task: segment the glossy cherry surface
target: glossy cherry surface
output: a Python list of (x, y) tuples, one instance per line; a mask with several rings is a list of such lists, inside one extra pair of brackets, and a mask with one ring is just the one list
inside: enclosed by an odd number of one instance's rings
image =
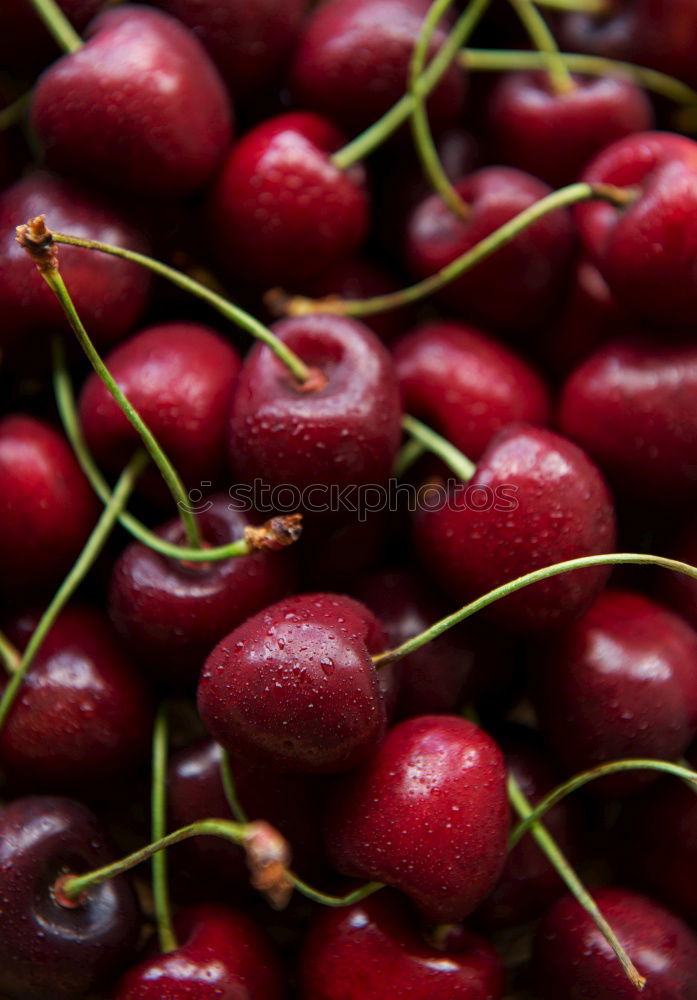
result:
[(345, 875), (383, 882), (400, 889), (414, 901), (429, 922), (459, 921), (473, 911), (492, 890), (504, 865), (508, 828), (508, 810), (504, 758), (493, 739), (469, 721), (456, 716), (440, 715), (408, 719), (390, 730), (380, 747), (367, 762), (336, 782), (326, 813), (326, 836), (330, 861)]

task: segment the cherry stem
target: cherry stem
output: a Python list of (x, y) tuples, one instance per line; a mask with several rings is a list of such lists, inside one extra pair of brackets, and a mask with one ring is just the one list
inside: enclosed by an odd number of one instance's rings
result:
[(226, 799), (229, 807), (236, 821), (246, 824), (249, 820), (242, 806), (238, 797), (227, 750), (221, 748), (220, 769), (220, 774)]
[(54, 0), (29, 0), (39, 17), (58, 45), (66, 53), (72, 53), (80, 49), (84, 43), (62, 10)]
[(394, 476), (398, 478), (402, 477), (411, 467), (428, 449), (416, 439), (412, 437), (402, 446), (397, 456), (394, 467)]
[(609, 9), (609, 5), (608, 0), (535, 0), (536, 6), (546, 7), (552, 9), (573, 12), (579, 12), (591, 14), (601, 14), (605, 12)]
[(84, 239), (61, 233), (53, 233), (52, 238), (55, 243), (79, 247), (115, 256), (140, 265), (170, 282), (177, 287), (197, 297), (211, 306), (226, 319), (247, 332), (254, 338), (265, 343), (300, 383), (305, 383), (312, 375), (310, 368), (285, 344), (271, 330), (250, 314), (221, 295), (188, 275), (148, 256), (140, 253), (97, 241)]
[[(466, 218), (469, 213), (469, 207), (453, 186), (443, 167), (431, 132), (425, 100), (419, 91), (418, 84), (423, 72), (430, 43), (436, 27), (454, 0), (434, 0), (428, 12), (414, 50), (409, 69), (408, 91), (413, 99), (414, 105), (410, 121), (415, 146), (424, 172), (434, 190), (440, 194), (447, 207), (458, 217)], [(460, 43), (464, 45), (489, 5), (490, 0), (471, 0), (461, 22), (461, 34), (465, 39)]]
[[(679, 104), (697, 105), (697, 91), (675, 78), (658, 71), (630, 63), (613, 60), (598, 56), (561, 52), (559, 58), (569, 70), (593, 76), (616, 76), (629, 78), (649, 90)], [(471, 71), (491, 71), (496, 72), (532, 69), (544, 69), (546, 65), (544, 53), (528, 51), (464, 49), (459, 56), (464, 67)]]
[(568, 69), (559, 54), (559, 50), (555, 40), (543, 16), (531, 0), (509, 0), (525, 29), (533, 45), (544, 59), (545, 68), (547, 72), (552, 89), (558, 96), (567, 93), (576, 87)]
[(357, 317), (361, 317), (384, 312), (421, 300), (439, 290), (487, 258), (545, 215), (573, 204), (594, 199), (605, 200), (614, 205), (625, 205), (635, 197), (633, 193), (610, 185), (581, 183), (575, 183), (551, 193), (524, 210), (439, 271), (414, 285), (396, 292), (360, 300), (343, 299), (333, 296), (317, 300), (300, 296), (279, 297), (278, 301), (283, 312), (288, 315), (299, 316), (318, 313), (329, 313)]
[(351, 905), (364, 899), (383, 888), (385, 884), (376, 882), (369, 882), (347, 894), (343, 896), (334, 896), (323, 893), (310, 886), (295, 874), (291, 874), (294, 885), (303, 896), (327, 907), (338, 908)]
[[(153, 730), (152, 750), (151, 805), (151, 835), (154, 842), (162, 839), (166, 832), (166, 793), (168, 738), (168, 712), (166, 703), (162, 703), (158, 710)], [(169, 894), (166, 850), (153, 855), (151, 861), (153, 901), (160, 949), (164, 954), (177, 949), (178, 944), (173, 925)]]
[(513, 775), (508, 775), (508, 788), (509, 800), (520, 818), (530, 823), (531, 834), (547, 858), (578, 902), (591, 917), (599, 930), (614, 952), (633, 986), (641, 992), (647, 981), (638, 971), (610, 925), (562, 852), (551, 835), (539, 821), (530, 819), (533, 814), (533, 809)]
[(45, 638), (52, 627), (57, 617), (88, 573), (102, 549), (133, 489), (137, 479), (147, 464), (147, 454), (138, 450), (120, 476), (109, 501), (76, 561), (40, 619), (28, 642), (16, 671), (11, 676), (0, 700), (0, 728), (4, 723), (15, 697)]
[(20, 653), (0, 630), (0, 658), (8, 674), (13, 674), (18, 670), (21, 660)]
[(472, 479), (476, 471), (476, 465), (459, 450), (442, 436), (417, 419), (409, 415), (404, 415), (402, 422), (403, 428), (418, 442), (420, 446), (441, 458), (454, 474), (464, 483)]
[(7, 106), (0, 111), (0, 132), (4, 131), (19, 123), (22, 119), (30, 103), (32, 95), (30, 91), (23, 94)]
[(513, 848), (528, 831), (533, 824), (569, 794), (589, 783), (606, 776), (626, 771), (643, 770), (655, 771), (680, 778), (697, 792), (697, 772), (689, 768), (671, 762), (654, 759), (644, 759), (639, 758), (613, 761), (582, 772), (560, 785), (547, 794), (524, 820), (512, 831), (509, 841), (509, 850)]
[(654, 565), (697, 579), (697, 567), (675, 560), (653, 554), (631, 553), (607, 553), (571, 559), (532, 571), (498, 587), (476, 599), (395, 648), (374, 656), (373, 661), (378, 669), (398, 660), (422, 647), (454, 626), (497, 601), (528, 586), (570, 571), (603, 566), (620, 565)]

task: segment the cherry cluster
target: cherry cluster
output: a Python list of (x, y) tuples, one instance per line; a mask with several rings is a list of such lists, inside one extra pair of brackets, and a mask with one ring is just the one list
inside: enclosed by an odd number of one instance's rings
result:
[(455, 1000), (697, 1000), (697, 140), (697, 6), (693, 0), (105, 0), (3, 0), (0, 17), (0, 555), (0, 995), (11, 1000)]

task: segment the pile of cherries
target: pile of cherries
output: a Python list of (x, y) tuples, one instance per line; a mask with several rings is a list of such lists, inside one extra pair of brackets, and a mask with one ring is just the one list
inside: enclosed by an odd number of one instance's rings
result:
[(697, 4), (692, 0), (241, 0), (3, 0), (0, 17), (0, 537), (0, 996), (9, 1000), (388, 1000), (618, 1000), (697, 1000), (697, 293)]

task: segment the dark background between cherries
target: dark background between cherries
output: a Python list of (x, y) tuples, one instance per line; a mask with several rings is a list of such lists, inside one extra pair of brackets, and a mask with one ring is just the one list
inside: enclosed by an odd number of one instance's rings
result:
[[(675, 107), (624, 80), (581, 76), (563, 102), (549, 93), (544, 73), (469, 74), (451, 67), (427, 104), (444, 167), (473, 213), (464, 226), (427, 187), (405, 127), (365, 161), (342, 173), (327, 158), (402, 97), (412, 49), (428, 6), (424, 0), (329, 0), (312, 10), (301, 0), (169, 0), (100, 14), (98, 0), (62, 0), (61, 6), (90, 43), (73, 63), (63, 61), (26, 0), (6, 0), (0, 11), (0, 91), (7, 104), (38, 78), (29, 121), (0, 133), (0, 627), (20, 651), (90, 532), (100, 509), (60, 427), (51, 389), (49, 339), (67, 328), (58, 306), (14, 238), (15, 226), (42, 212), (52, 228), (146, 252), (213, 281), (266, 322), (267, 289), (356, 298), (391, 292), (434, 272), (552, 188), (583, 179), (640, 187), (642, 200), (619, 219), (614, 208), (594, 203), (552, 214), (432, 299), (357, 322), (333, 317), (282, 320), (274, 329), (308, 363), (331, 373), (327, 403), (279, 382), (279, 363), (200, 304), (127, 262), (62, 246), (60, 268), (82, 319), (115, 376), (192, 489), (211, 482), (212, 505), (199, 519), (206, 542), (223, 545), (260, 517), (231, 512), (224, 491), (236, 481), (349, 484), (386, 481), (400, 443), (400, 409), (425, 421), (477, 463), (476, 483), (517, 485), (520, 507), (512, 512), (375, 513), (365, 521), (308, 515), (298, 545), (196, 568), (162, 557), (117, 529), (81, 590), (55, 623), (0, 734), (0, 993), (10, 997), (227, 998), (599, 998), (635, 995), (596, 929), (528, 837), (502, 863), (507, 827), (502, 755), (531, 802), (574, 772), (622, 757), (697, 758), (697, 584), (642, 569), (594, 570), (554, 578), (501, 602), (380, 674), (380, 691), (368, 655), (396, 645), (464, 602), (536, 566), (603, 551), (650, 551), (697, 563), (697, 278), (697, 144), (678, 135), (642, 135), (675, 128)], [(672, 1000), (697, 998), (697, 805), (693, 792), (673, 779), (636, 771), (606, 779), (550, 812), (548, 830), (596, 891), (596, 900), (649, 983), (643, 996)], [(62, 863), (85, 871), (148, 841), (149, 748), (154, 706), (172, 698), (172, 750), (167, 782), (170, 829), (209, 816), (229, 817), (214, 738), (236, 749), (230, 764), (247, 815), (267, 819), (289, 839), (299, 875), (330, 892), (373, 877), (392, 886), (348, 908), (326, 909), (297, 895), (276, 914), (251, 889), (240, 848), (208, 836), (189, 841), (168, 852), (180, 951), (161, 956), (146, 934), (152, 918), (145, 870), (102, 884), (76, 912), (57, 908), (48, 889)], [(612, 0), (605, 15), (549, 14), (562, 47), (649, 66), (697, 86), (697, 6), (690, 0)], [(279, 705), (256, 671), (271, 629), (280, 662), (288, 616), (305, 624), (314, 670), (337, 678), (318, 715), (302, 717), (292, 741), (278, 738)], [(66, 335), (84, 435), (103, 471), (115, 477), (136, 447), (132, 431)], [(182, 526), (158, 477), (146, 474), (131, 507), (172, 542), (184, 542)], [(116, 127), (103, 82), (139, 44), (156, 53), (122, 93), (130, 128)], [(480, 48), (526, 48), (526, 37), (506, 4), (495, 2), (473, 40)], [(413, 788), (390, 780), (417, 769), (439, 791), (420, 811)], [(406, 475), (412, 483), (447, 474), (440, 461), (423, 457)], [(176, 82), (176, 101), (151, 87), (158, 59)], [(230, 685), (228, 636), (247, 643)], [(639, 217), (646, 204), (665, 207), (664, 227)], [(458, 717), (473, 705), (487, 733)], [(455, 824), (460, 869), (448, 868)], [(473, 759), (480, 770), (471, 786), (462, 778)], [(170, 137), (161, 147), (149, 140), (161, 127)], [(349, 596), (307, 600), (308, 591)], [(419, 863), (408, 861), (421, 836)]]

